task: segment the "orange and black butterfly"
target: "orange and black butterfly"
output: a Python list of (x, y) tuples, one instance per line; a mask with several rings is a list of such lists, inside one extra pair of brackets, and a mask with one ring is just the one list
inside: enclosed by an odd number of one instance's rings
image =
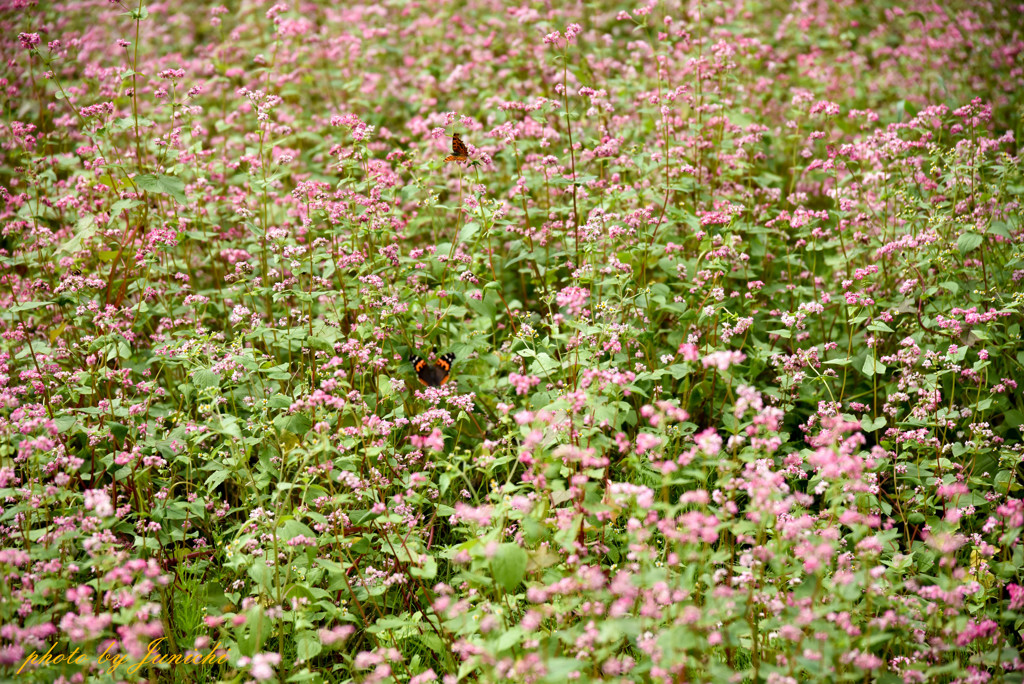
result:
[(453, 154), (446, 157), (444, 161), (446, 162), (463, 162), (468, 161), (469, 154), (468, 149), (457, 132), (452, 135), (452, 148)]
[(450, 378), (450, 371), (453, 363), (456, 357), (453, 353), (447, 353), (438, 358), (437, 364), (431, 365), (421, 357), (415, 354), (409, 359), (413, 366), (421, 383), (427, 386), (434, 387), (439, 387), (445, 384)]

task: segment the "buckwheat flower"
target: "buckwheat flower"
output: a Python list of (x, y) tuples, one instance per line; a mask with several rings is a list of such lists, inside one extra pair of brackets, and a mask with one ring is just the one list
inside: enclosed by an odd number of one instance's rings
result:
[(24, 49), (31, 49), (40, 43), (41, 39), (38, 33), (19, 33), (19, 40)]
[(516, 373), (510, 373), (508, 377), (510, 385), (514, 387), (517, 395), (524, 395), (528, 394), (531, 388), (539, 385), (541, 378), (534, 375), (520, 375)]
[(21, 567), (27, 564), (31, 559), (30, 555), (26, 552), (14, 549), (0, 549), (0, 564), (12, 565), (15, 567)]
[(112, 621), (112, 616), (109, 612), (96, 615), (89, 613), (78, 615), (70, 611), (64, 615), (60, 622), (60, 628), (72, 641), (81, 642), (96, 639), (109, 627)]
[[(25, 655), (25, 647), (19, 644), (11, 644), (0, 648), (0, 665), (9, 666), (13, 666), (23, 662)], [(41, 644), (34, 650), (46, 650), (46, 647)]]
[(679, 346), (677, 353), (681, 355), (685, 361), (696, 361), (699, 357), (699, 352), (697, 346), (691, 343), (684, 343)]
[(706, 355), (701, 359), (702, 365), (706, 368), (714, 367), (722, 372), (732, 365), (742, 363), (746, 358), (744, 353), (737, 351), (718, 351)]
[(440, 429), (435, 427), (430, 434), (426, 436), (414, 435), (410, 435), (410, 441), (414, 447), (421, 449), (426, 448), (438, 452), (443, 451), (444, 447), (444, 441), (442, 433)]
[(570, 286), (563, 289), (556, 294), (556, 300), (559, 306), (565, 308), (570, 315), (578, 316), (585, 306), (590, 293), (588, 289)]
[(282, 3), (278, 3), (271, 7), (265, 14), (266, 18), (271, 20), (275, 20), (278, 15), (289, 10), (289, 5)]
[(274, 678), (274, 666), (280, 663), (282, 657), (277, 653), (258, 653), (250, 659), (244, 656), (238, 660), (238, 666), (249, 666), (250, 673), (256, 681), (265, 681)]
[[(0, 488), (6, 488), (13, 485), (21, 483), (21, 479), (18, 477), (13, 468), (9, 467), (0, 468)], [(4, 377), (4, 381), (6, 382), (6, 377)]]
[(823, 100), (815, 103), (811, 108), (810, 113), (813, 114), (823, 113), (829, 116), (837, 116), (840, 112), (840, 108), (838, 104), (828, 101)]
[(639, 455), (657, 447), (662, 444), (662, 439), (655, 435), (642, 432), (637, 435), (636, 442), (636, 451)]
[(105, 490), (99, 489), (91, 489), (84, 492), (84, 507), (88, 510), (92, 510), (97, 515), (101, 517), (113, 516), (114, 510), (109, 494)]
[(565, 37), (568, 42), (574, 42), (576, 38), (582, 30), (581, 24), (575, 23), (571, 23), (566, 27), (565, 32)]
[(714, 428), (709, 428), (695, 435), (694, 439), (699, 448), (708, 456), (712, 457), (718, 454), (721, 450), (723, 441)]
[(1024, 608), (1024, 587), (1016, 584), (1007, 584), (1007, 590), (1010, 596), (1010, 600), (1008, 606), (1009, 610), (1018, 611)]
[(732, 220), (732, 216), (728, 213), (716, 211), (712, 211), (710, 212), (702, 212), (700, 215), (700, 225), (704, 226), (713, 225), (728, 225)]
[(455, 513), (449, 517), (450, 524), (455, 524), (461, 521), (469, 522), (484, 527), (490, 524), (493, 513), (493, 507), (488, 505), (475, 508), (461, 502), (457, 502), (454, 507)]
[(116, 42), (117, 46), (122, 48), (126, 48), (130, 46), (131, 42), (124, 39), (118, 39)]
[(233, 325), (237, 325), (241, 323), (253, 313), (247, 308), (241, 305), (238, 305), (233, 308), (232, 313), (229, 317), (229, 322)]
[[(556, 31), (546, 35), (543, 40), (544, 44), (556, 44), (561, 38), (560, 32)], [(38, 41), (38, 35), (36, 35), (37, 43)]]
[(330, 629), (319, 629), (318, 634), (322, 644), (326, 646), (330, 646), (344, 641), (355, 632), (355, 627), (351, 625), (340, 625)]
[(303, 535), (298, 535), (290, 539), (286, 543), (286, 545), (292, 547), (298, 546), (315, 547), (317, 544), (316, 540)]
[(184, 77), (186, 72), (182, 69), (166, 69), (158, 72), (157, 76), (162, 79), (167, 80), (176, 80)]

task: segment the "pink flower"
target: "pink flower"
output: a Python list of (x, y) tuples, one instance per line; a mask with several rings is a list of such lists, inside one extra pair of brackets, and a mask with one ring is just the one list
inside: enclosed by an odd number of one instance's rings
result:
[(277, 653), (258, 653), (251, 658), (243, 657), (240, 659), (238, 664), (242, 666), (249, 665), (250, 673), (256, 681), (266, 681), (274, 678), (274, 667), (281, 662), (281, 656)]
[(515, 389), (517, 395), (523, 395), (528, 394), (530, 389), (540, 383), (541, 378), (534, 375), (521, 375), (514, 373), (510, 373), (509, 378), (509, 382)]
[(106, 491), (98, 489), (90, 489), (84, 491), (84, 506), (86, 510), (92, 510), (98, 517), (107, 517), (114, 515), (114, 509), (109, 495)]
[(486, 505), (476, 508), (461, 502), (457, 502), (454, 507), (455, 513), (449, 517), (450, 523), (455, 524), (460, 521), (470, 522), (482, 527), (489, 525), (493, 514), (493, 506)]
[(677, 353), (681, 355), (685, 361), (696, 361), (699, 357), (699, 352), (697, 346), (691, 343), (684, 343), (679, 346)]
[(1010, 584), (1006, 586), (1010, 596), (1009, 607), (1010, 610), (1017, 611), (1024, 607), (1024, 587), (1016, 584)]
[(695, 435), (695, 441), (698, 446), (707, 456), (712, 457), (717, 455), (721, 450), (723, 441), (714, 428), (709, 428)]
[(706, 368), (713, 367), (721, 371), (726, 370), (729, 366), (741, 363), (747, 358), (744, 353), (737, 351), (718, 351), (706, 355), (701, 359), (702, 365)]
[(30, 49), (41, 43), (41, 39), (38, 33), (19, 33), (19, 39), (23, 48)]
[(419, 449), (429, 449), (433, 451), (440, 452), (444, 450), (444, 439), (440, 428), (435, 427), (430, 434), (425, 436), (417, 435), (410, 435), (410, 441), (413, 446)]
[(355, 627), (348, 625), (341, 625), (328, 629), (318, 629), (318, 635), (323, 645), (328, 646), (345, 641), (350, 636), (355, 632)]
[(639, 455), (649, 450), (657, 447), (662, 444), (662, 438), (655, 435), (641, 432), (637, 435), (636, 442), (636, 451)]
[(556, 301), (560, 307), (565, 308), (570, 315), (578, 316), (582, 312), (590, 293), (586, 288), (570, 286), (563, 289), (556, 294)]
[(809, 112), (812, 114), (824, 113), (828, 116), (837, 116), (840, 112), (840, 108), (838, 104), (828, 101), (823, 100), (815, 103)]

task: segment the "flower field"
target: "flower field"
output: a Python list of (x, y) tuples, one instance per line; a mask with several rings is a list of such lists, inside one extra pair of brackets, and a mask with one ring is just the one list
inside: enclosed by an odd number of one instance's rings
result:
[(0, 141), (0, 680), (20, 682), (327, 682), (958, 683), (1024, 682), (1024, 342), (1024, 5), (976, 0), (913, 3), (806, 0), (532, 2), (166, 2), (6, 0), (0, 8), (3, 120)]

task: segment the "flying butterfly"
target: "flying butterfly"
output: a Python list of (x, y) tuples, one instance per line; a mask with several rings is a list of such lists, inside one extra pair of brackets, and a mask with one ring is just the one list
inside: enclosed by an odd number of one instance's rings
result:
[(439, 387), (445, 384), (450, 378), (450, 371), (453, 363), (456, 358), (454, 354), (449, 352), (439, 357), (437, 363), (433, 365), (428, 364), (426, 360), (417, 355), (413, 355), (409, 360), (412, 364), (421, 383), (427, 386), (434, 387)]
[(448, 156), (443, 160), (446, 162), (463, 162), (468, 161), (469, 154), (468, 149), (458, 133), (454, 133), (452, 137), (452, 148), (453, 154)]

